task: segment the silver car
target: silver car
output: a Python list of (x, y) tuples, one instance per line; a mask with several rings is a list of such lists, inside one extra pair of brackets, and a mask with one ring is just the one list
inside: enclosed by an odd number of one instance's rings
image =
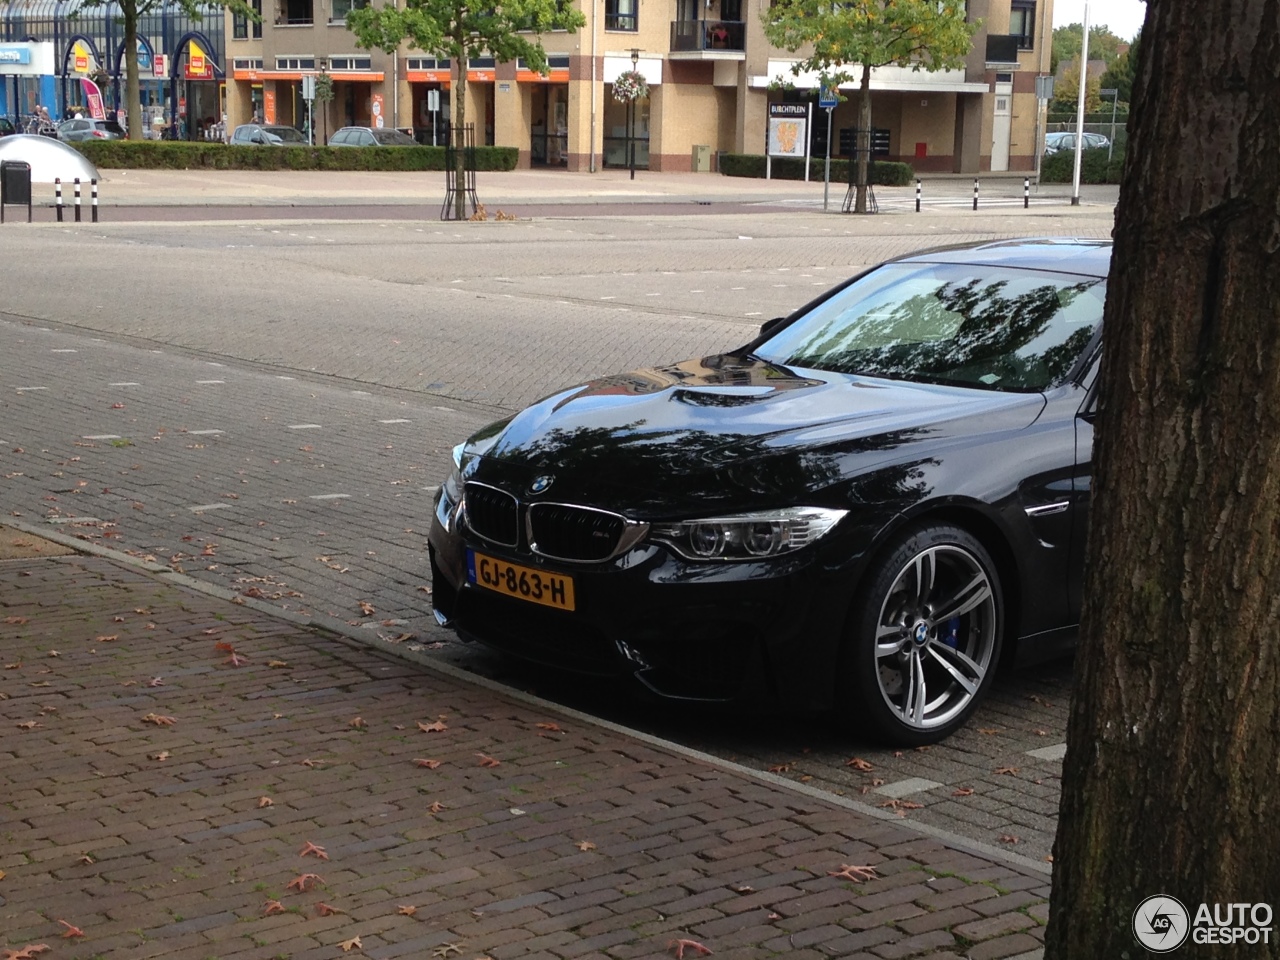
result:
[(337, 130), (329, 140), (328, 146), (334, 147), (410, 146), (416, 146), (417, 142), (410, 136), (397, 129), (353, 126), (347, 126)]

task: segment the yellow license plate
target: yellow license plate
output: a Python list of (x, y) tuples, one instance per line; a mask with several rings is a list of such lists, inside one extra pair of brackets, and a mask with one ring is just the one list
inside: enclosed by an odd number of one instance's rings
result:
[(468, 579), (474, 584), (501, 594), (566, 611), (575, 610), (574, 586), (572, 577), (538, 570), (510, 563), (468, 549)]

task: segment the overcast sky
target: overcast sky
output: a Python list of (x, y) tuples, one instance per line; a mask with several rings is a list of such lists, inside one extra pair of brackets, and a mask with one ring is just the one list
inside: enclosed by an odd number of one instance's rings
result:
[[(1108, 26), (1112, 33), (1124, 40), (1131, 40), (1141, 27), (1146, 14), (1146, 4), (1137, 0), (1089, 0), (1090, 27), (1102, 24)], [(1057, 27), (1073, 23), (1082, 23), (1085, 0), (1053, 0), (1053, 25)]]

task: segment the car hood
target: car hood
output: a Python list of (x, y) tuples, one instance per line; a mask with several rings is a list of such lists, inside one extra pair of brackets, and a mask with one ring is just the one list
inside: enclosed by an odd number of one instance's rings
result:
[(609, 505), (641, 517), (654, 508), (669, 513), (674, 498), (698, 505), (759, 502), (761, 495), (789, 496), (830, 487), (841, 479), (888, 464), (919, 460), (977, 433), (1015, 431), (1032, 424), (1045, 405), (1042, 393), (1005, 393), (793, 369), (750, 358), (722, 355), (607, 377), (554, 394), (474, 436), (468, 443), (467, 479), (490, 483), (531, 499), (534, 479), (540, 480), (537, 498)]

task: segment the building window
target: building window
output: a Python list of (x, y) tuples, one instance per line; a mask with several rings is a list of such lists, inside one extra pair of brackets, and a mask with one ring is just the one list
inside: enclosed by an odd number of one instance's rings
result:
[(258, 19), (252, 22), (251, 34), (253, 39), (262, 39), (262, 0), (252, 0), (252, 9), (258, 15)]
[[(548, 70), (569, 70), (570, 55), (562, 55), (549, 54), (546, 55)], [(522, 71), (526, 71), (530, 69), (527, 64), (525, 58), (517, 58), (517, 70)]]
[(371, 56), (338, 56), (329, 58), (329, 69), (333, 71), (359, 71), (372, 69)]
[(1036, 14), (1036, 5), (1034, 0), (1014, 0), (1011, 7), (1009, 34), (1018, 37), (1018, 49), (1023, 50), (1029, 50), (1034, 48), (1034, 37)]
[(275, 60), (275, 69), (278, 71), (287, 71), (314, 70), (316, 66), (316, 61), (314, 57), (277, 57)]
[(310, 25), (314, 23), (313, 0), (279, 0), (276, 25)]
[(233, 39), (240, 40), (248, 39), (248, 17), (242, 14), (233, 14)]
[(263, 69), (263, 58), (235, 58), (233, 61), (233, 69), (237, 71), (250, 71)]
[(627, 31), (634, 32), (638, 30), (638, 0), (605, 0), (605, 30)]
[(451, 68), (451, 60), (448, 58), (408, 58), (408, 62), (407, 69), (412, 71), (447, 70)]
[(494, 69), (496, 62), (494, 57), (490, 56), (484, 57), (473, 57), (468, 59), (467, 64), (469, 70), (475, 70)]
[(332, 15), (329, 21), (331, 23), (344, 23), (349, 12), (354, 9), (359, 9), (367, 6), (368, 0), (332, 0)]

